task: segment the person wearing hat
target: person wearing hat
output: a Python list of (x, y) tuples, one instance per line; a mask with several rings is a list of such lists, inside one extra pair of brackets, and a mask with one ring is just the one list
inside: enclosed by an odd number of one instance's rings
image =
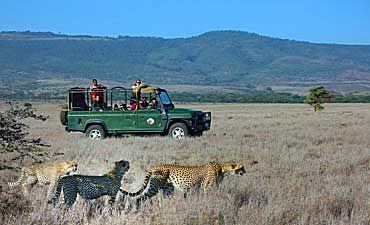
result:
[(140, 86), (141, 84), (141, 80), (139, 79), (137, 79), (135, 83), (136, 86)]
[(132, 87), (133, 89), (139, 87), (142, 83), (140, 79), (137, 79)]

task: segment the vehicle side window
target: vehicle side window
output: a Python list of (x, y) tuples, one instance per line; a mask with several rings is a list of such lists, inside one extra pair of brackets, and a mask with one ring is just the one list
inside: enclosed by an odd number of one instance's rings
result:
[(173, 109), (174, 107), (174, 106), (172, 102), (167, 93), (168, 92), (160, 92), (159, 95), (159, 97), (165, 110), (168, 111), (166, 110)]

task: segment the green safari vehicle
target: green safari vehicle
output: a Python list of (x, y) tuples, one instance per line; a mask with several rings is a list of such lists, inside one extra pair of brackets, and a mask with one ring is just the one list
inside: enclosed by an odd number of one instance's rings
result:
[(169, 135), (174, 138), (179, 139), (190, 136), (201, 136), (203, 132), (210, 129), (211, 121), (211, 112), (204, 112), (197, 110), (180, 108), (176, 108), (170, 98), (166, 90), (158, 87), (147, 85), (142, 85), (133, 88), (115, 87), (108, 89), (101, 89), (99, 94), (104, 100), (100, 99), (100, 102), (92, 101), (95, 91), (84, 88), (72, 88), (68, 90), (67, 103), (62, 109), (60, 116), (61, 123), (65, 126), (65, 130), (69, 132), (84, 132), (88, 138), (97, 140), (104, 139), (107, 135), (130, 134), (136, 134), (140, 135), (151, 134)]

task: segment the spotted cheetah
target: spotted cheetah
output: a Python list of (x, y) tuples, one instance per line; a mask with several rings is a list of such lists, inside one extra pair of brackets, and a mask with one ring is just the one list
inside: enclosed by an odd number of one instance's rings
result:
[(83, 199), (96, 199), (102, 196), (107, 195), (111, 198), (108, 199), (111, 206), (113, 204), (118, 191), (120, 190), (121, 182), (124, 173), (128, 171), (129, 167), (129, 162), (122, 160), (115, 163), (115, 167), (110, 171), (104, 175), (99, 176), (76, 175), (63, 177), (57, 184), (57, 185), (54, 197), (47, 203), (52, 203), (55, 205), (63, 189), (64, 197), (64, 201), (67, 206), (70, 207), (73, 205), (77, 197), (77, 192)]
[(49, 188), (47, 196), (49, 197), (54, 191), (56, 182), (62, 177), (68, 175), (75, 173), (78, 173), (77, 166), (77, 162), (73, 161), (69, 161), (63, 162), (52, 163), (33, 165), (26, 167), (21, 168), (21, 175), (19, 179), (15, 182), (9, 182), (8, 185), (11, 186), (21, 186), (22, 191), (25, 196), (29, 194), (30, 187), (34, 186), (37, 182), (38, 183), (45, 185), (49, 184)]
[(184, 192), (184, 197), (186, 197), (186, 192), (193, 190), (202, 189), (206, 191), (213, 186), (218, 186), (226, 174), (242, 175), (246, 172), (243, 165), (239, 163), (233, 162), (218, 163), (216, 162), (209, 162), (208, 164), (201, 166), (184, 166), (172, 164), (163, 164), (150, 167), (144, 180), (142, 187), (136, 193), (131, 193), (121, 189), (121, 192), (126, 196), (130, 196), (132, 197), (137, 196), (144, 192), (149, 183), (149, 188), (147, 192), (136, 201), (138, 203), (154, 196), (162, 189), (165, 195), (169, 195), (173, 193), (174, 189), (177, 189)]

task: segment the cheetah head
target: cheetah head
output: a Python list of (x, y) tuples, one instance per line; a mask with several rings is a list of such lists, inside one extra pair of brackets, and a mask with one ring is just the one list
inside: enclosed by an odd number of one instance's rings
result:
[(120, 161), (115, 162), (115, 167), (118, 168), (119, 168), (120, 172), (124, 173), (128, 171), (130, 167), (129, 164), (129, 162), (124, 160), (120, 160)]
[(77, 170), (78, 165), (76, 161), (68, 161), (63, 163), (64, 170), (67, 175), (77, 174), (78, 172), (78, 168)]
[(246, 172), (243, 165), (239, 163), (233, 162), (228, 162), (226, 163), (222, 163), (221, 165), (222, 169), (222, 173), (225, 174), (237, 175), (241, 176)]

